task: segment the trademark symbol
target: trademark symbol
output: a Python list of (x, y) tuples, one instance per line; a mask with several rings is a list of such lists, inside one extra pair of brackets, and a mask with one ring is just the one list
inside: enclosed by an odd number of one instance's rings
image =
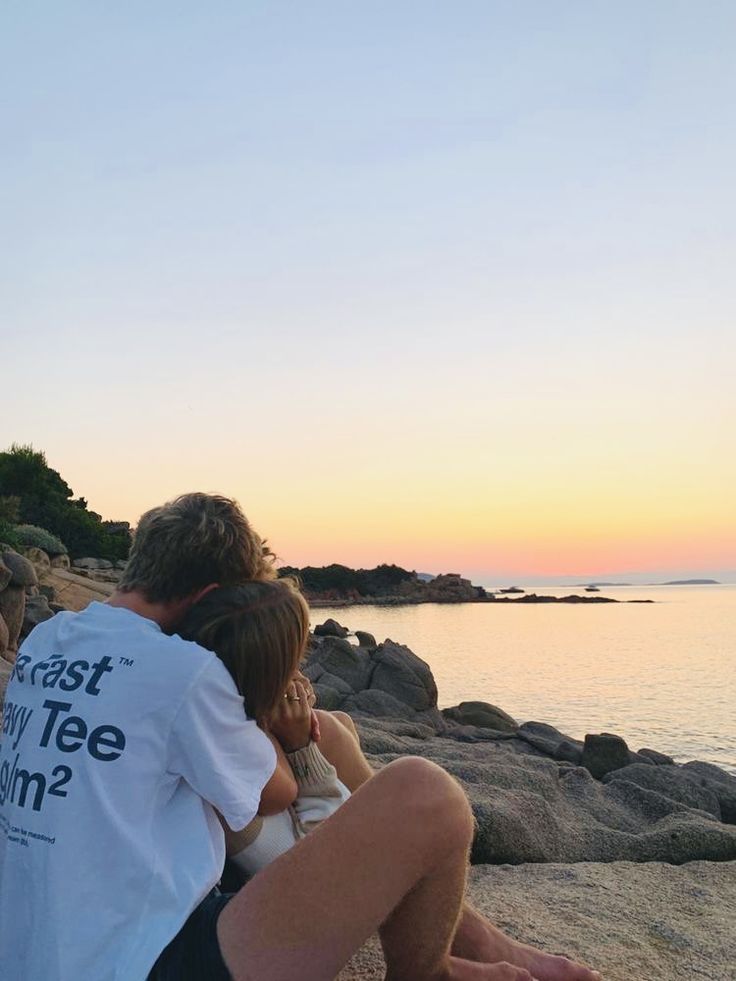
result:
[(126, 666), (131, 666), (134, 664), (134, 660), (126, 657), (119, 657), (119, 664)]

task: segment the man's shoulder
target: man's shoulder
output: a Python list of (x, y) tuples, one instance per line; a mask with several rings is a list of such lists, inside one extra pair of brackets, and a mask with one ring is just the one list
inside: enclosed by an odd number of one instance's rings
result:
[(101, 644), (120, 654), (123, 648), (149, 652), (154, 656), (176, 657), (180, 668), (186, 665), (194, 672), (208, 664), (213, 658), (212, 653), (194, 642), (182, 639), (178, 634), (165, 634), (155, 622), (129, 610), (95, 602), (81, 611), (61, 611), (52, 618), (36, 626), (20, 648), (23, 653), (45, 655), (51, 647), (58, 649), (79, 649)]

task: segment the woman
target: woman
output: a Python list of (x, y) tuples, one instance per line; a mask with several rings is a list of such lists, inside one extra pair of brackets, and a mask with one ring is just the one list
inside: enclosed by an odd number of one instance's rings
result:
[[(225, 826), (228, 856), (243, 874), (252, 875), (298, 841), (342, 804), (373, 772), (361, 752), (355, 726), (345, 713), (330, 713), (314, 710), (315, 698), (310, 681), (299, 670), (309, 636), (309, 612), (305, 600), (289, 579), (270, 581), (251, 581), (238, 586), (212, 590), (193, 607), (180, 630), (181, 635), (212, 651), (223, 661), (244, 701), (247, 716), (255, 720), (272, 741), (278, 756), (277, 770), (263, 793), (259, 815), (243, 830), (235, 833)], [(283, 806), (290, 785), (293, 790), (293, 803)]]

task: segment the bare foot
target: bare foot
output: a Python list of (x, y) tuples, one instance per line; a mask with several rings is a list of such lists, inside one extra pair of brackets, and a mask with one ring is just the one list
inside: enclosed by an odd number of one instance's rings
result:
[(536, 977), (525, 968), (505, 962), (500, 962), (492, 964), (482, 963), (450, 956), (446, 970), (437, 981), (539, 981)]
[(518, 954), (513, 957), (513, 962), (522, 965), (527, 968), (538, 981), (603, 981), (600, 973), (589, 968), (564, 956), (548, 954), (535, 948), (526, 945), (516, 944)]
[(516, 942), (501, 932), (471, 907), (466, 906), (453, 945), (452, 953), (460, 958), (493, 965), (502, 962), (526, 969), (536, 981), (602, 981), (601, 974), (563, 956), (548, 954), (533, 947)]

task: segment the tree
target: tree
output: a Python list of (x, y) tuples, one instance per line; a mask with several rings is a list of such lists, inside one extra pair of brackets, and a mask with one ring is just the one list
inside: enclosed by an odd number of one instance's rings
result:
[(118, 524), (113, 532), (105, 528), (99, 515), (88, 510), (86, 500), (82, 498), (74, 499), (72, 490), (58, 472), (49, 467), (44, 453), (36, 450), (30, 445), (12, 444), (8, 451), (0, 453), (0, 496), (17, 498), (19, 502), (17, 518), (21, 523), (35, 525), (47, 530), (62, 540), (72, 557), (93, 556), (113, 560), (127, 557), (130, 545), (130, 533)]

